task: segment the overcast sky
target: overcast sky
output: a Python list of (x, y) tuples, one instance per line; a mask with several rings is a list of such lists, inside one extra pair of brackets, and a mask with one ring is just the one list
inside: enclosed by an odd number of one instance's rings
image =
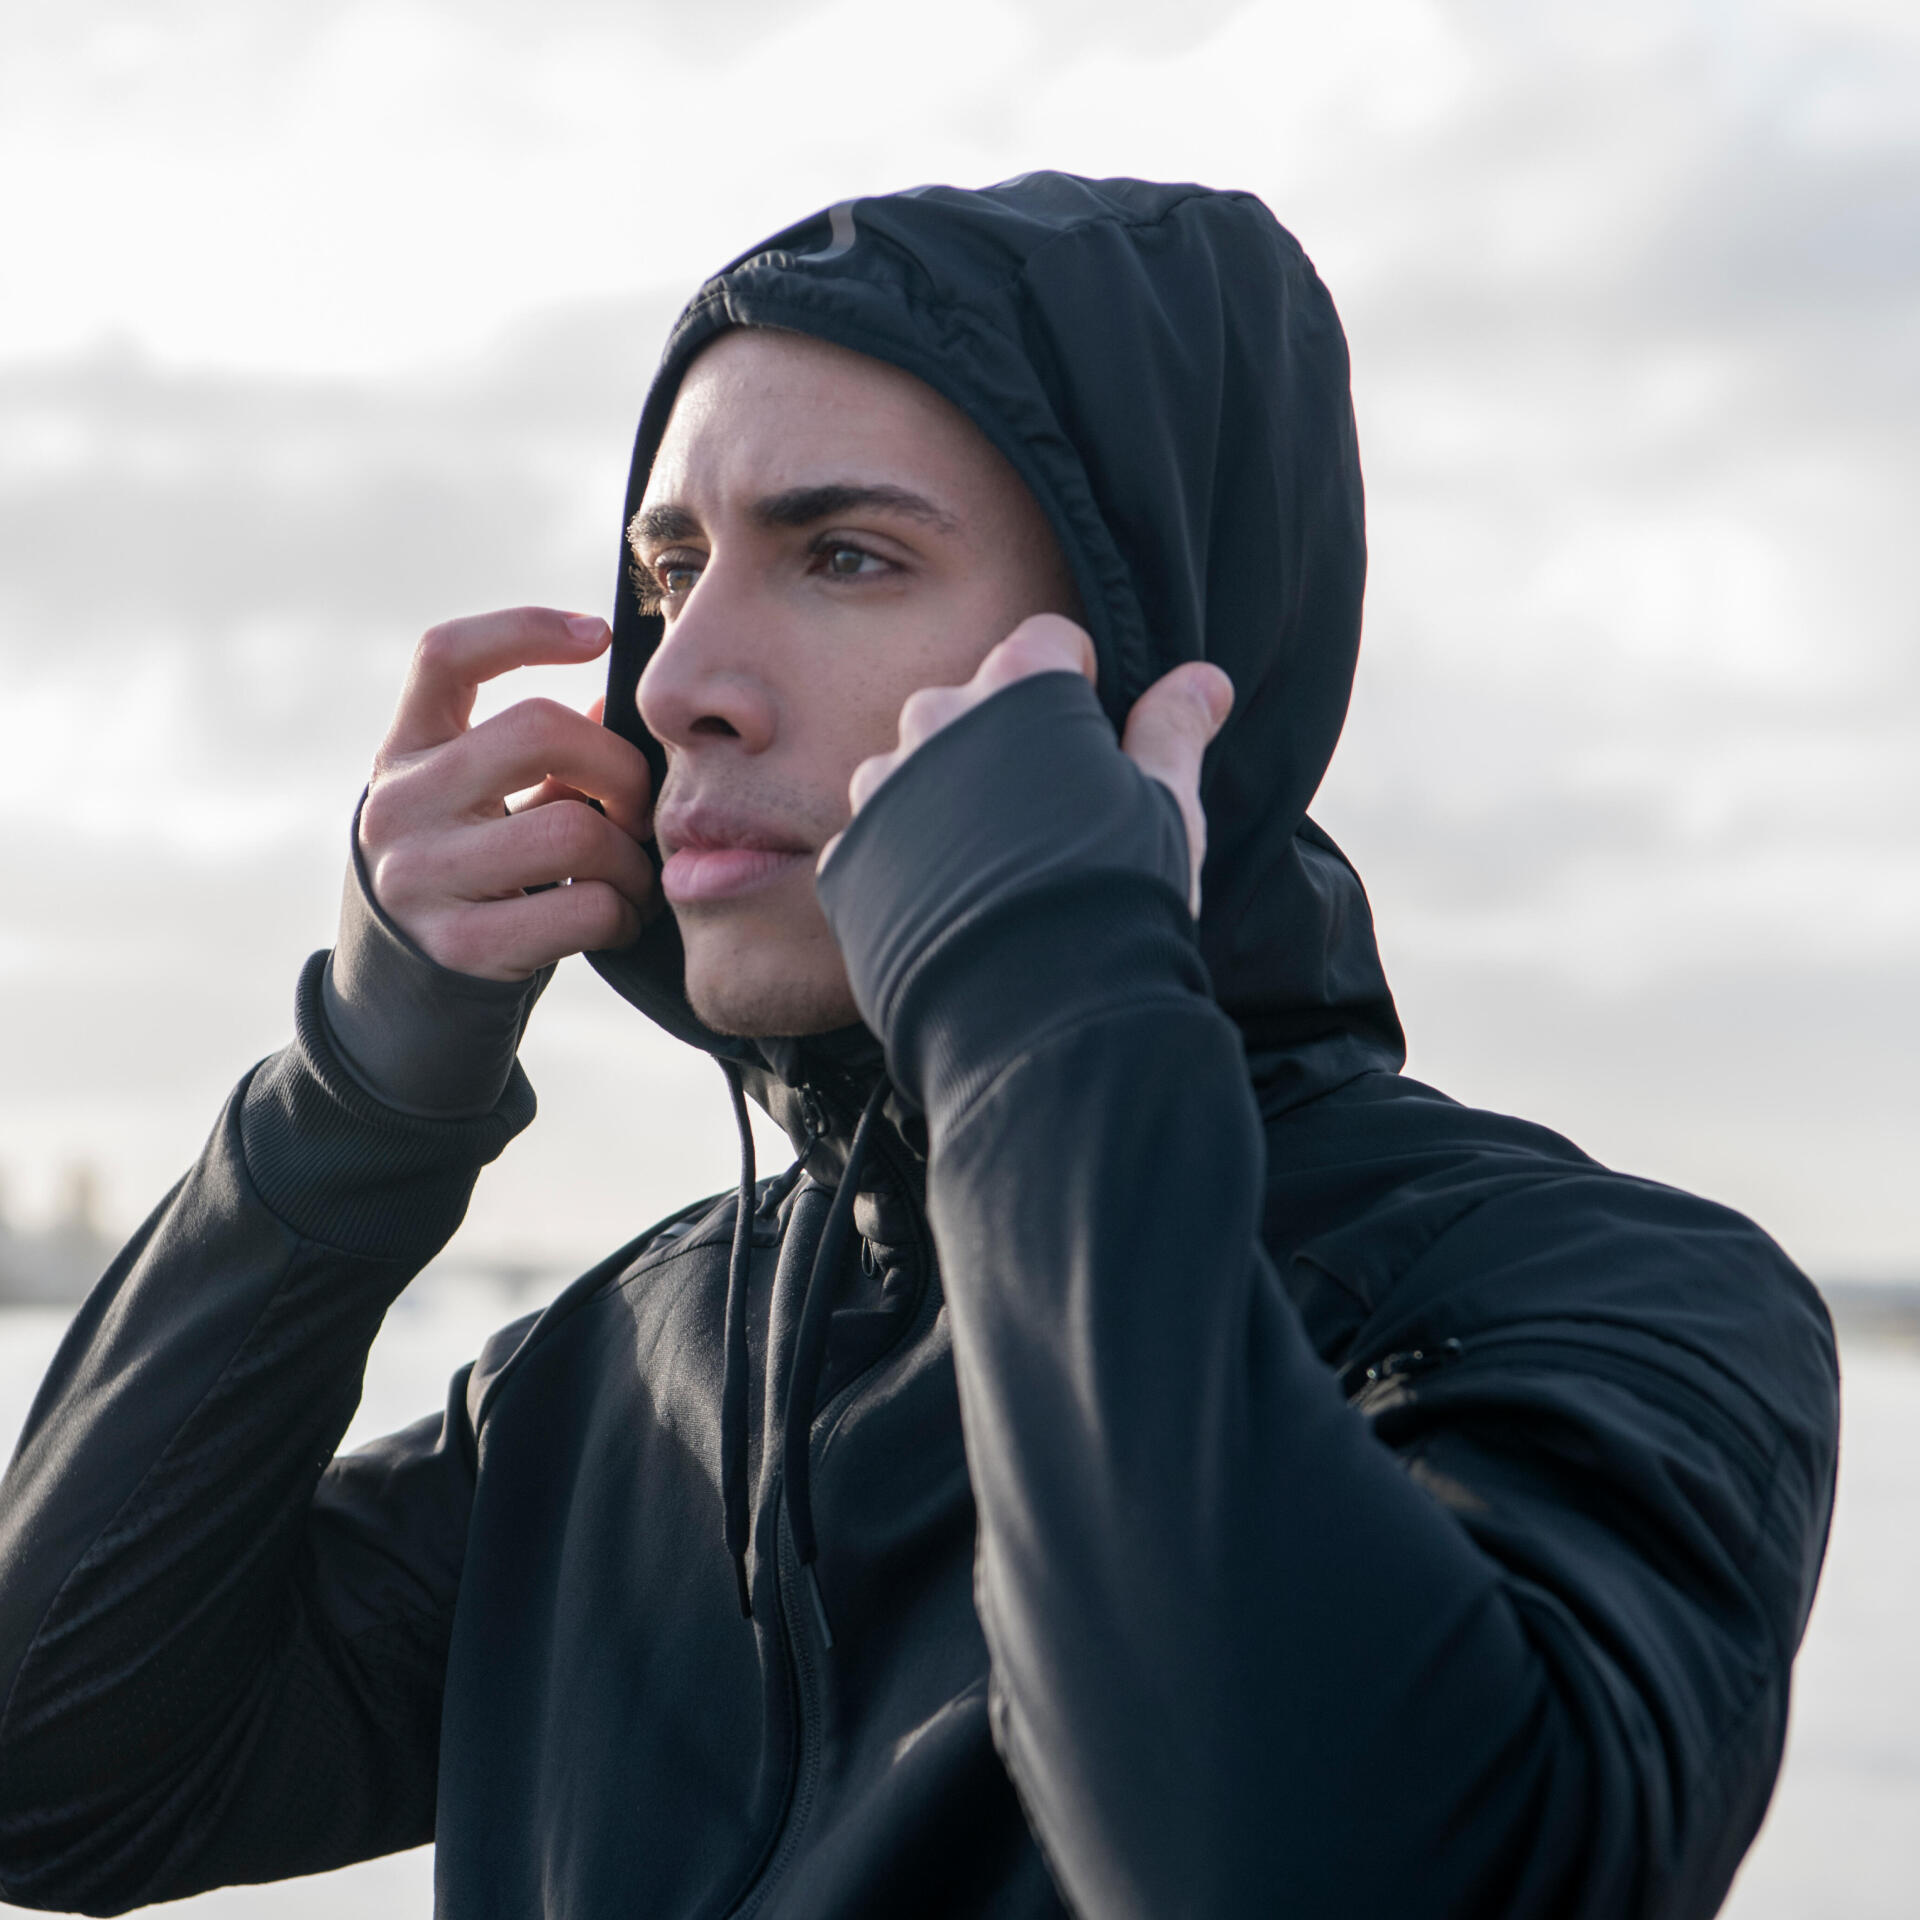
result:
[[(1920, 476), (1920, 12), (1907, 0), (1618, 0), (1575, 7), (1520, 0), (909, 8), (885, 3), (262, 6), (9, 0), (0, 32), (0, 757), (12, 827), (0, 842), (0, 1167), (14, 1214), (43, 1213), (66, 1161), (96, 1162), (116, 1226), (132, 1225), (192, 1155), (240, 1071), (284, 1040), (300, 959), (329, 940), (349, 814), (417, 632), (447, 614), (526, 600), (607, 609), (631, 427), (668, 318), (699, 277), (767, 231), (831, 200), (933, 179), (976, 185), (1041, 165), (1256, 189), (1316, 258), (1351, 333), (1373, 552), (1364, 663), (1349, 730), (1316, 811), (1367, 877), (1418, 1072), (1458, 1096), (1554, 1124), (1600, 1156), (1751, 1210), (1816, 1274), (1920, 1271), (1920, 1015)], [(576, 965), (542, 1004), (526, 1049), (543, 1117), (481, 1186), (470, 1244), (579, 1262), (731, 1173), (719, 1075), (658, 1037)]]

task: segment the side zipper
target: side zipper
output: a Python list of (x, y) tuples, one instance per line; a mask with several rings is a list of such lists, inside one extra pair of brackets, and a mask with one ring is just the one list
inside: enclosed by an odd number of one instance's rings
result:
[(1417, 1348), (1395, 1351), (1362, 1369), (1359, 1361), (1350, 1362), (1338, 1375), (1341, 1388), (1351, 1401), (1370, 1388), (1395, 1379), (1427, 1372), (1461, 1358), (1466, 1350), (1458, 1338), (1448, 1338), (1432, 1350)]
[[(1477, 1334), (1471, 1343), (1472, 1373), (1490, 1365), (1535, 1363), (1553, 1371), (1568, 1371), (1619, 1387), (1692, 1427), (1710, 1432), (1723, 1455), (1739, 1464), (1753, 1486), (1765, 1484), (1772, 1457), (1764, 1441), (1706, 1389), (1686, 1382), (1674, 1369), (1606, 1343), (1528, 1324)], [(1391, 1383), (1422, 1375), (1466, 1357), (1469, 1349), (1451, 1338), (1432, 1349), (1405, 1349), (1364, 1368), (1355, 1360), (1338, 1376), (1352, 1406), (1369, 1419), (1386, 1408), (1372, 1404)], [(1454, 1390), (1451, 1378), (1442, 1386), (1443, 1397)]]

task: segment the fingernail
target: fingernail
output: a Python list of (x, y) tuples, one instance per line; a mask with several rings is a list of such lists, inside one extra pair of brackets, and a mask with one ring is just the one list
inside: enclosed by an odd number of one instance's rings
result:
[(597, 616), (581, 614), (566, 616), (566, 624), (574, 637), (583, 642), (598, 640), (605, 630), (605, 622)]

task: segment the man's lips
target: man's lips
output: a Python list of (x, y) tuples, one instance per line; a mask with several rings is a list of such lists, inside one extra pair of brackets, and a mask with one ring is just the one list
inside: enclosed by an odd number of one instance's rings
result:
[(660, 884), (668, 903), (678, 906), (723, 900), (749, 893), (772, 882), (815, 854), (814, 847), (789, 829), (718, 809), (696, 807), (673, 809), (656, 820), (656, 839), (664, 856)]

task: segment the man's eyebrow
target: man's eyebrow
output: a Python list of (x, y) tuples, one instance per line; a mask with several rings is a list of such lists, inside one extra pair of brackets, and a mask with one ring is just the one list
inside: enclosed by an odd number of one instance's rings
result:
[[(766, 527), (800, 529), (850, 512), (877, 511), (913, 518), (945, 533), (958, 533), (959, 525), (952, 515), (925, 496), (903, 487), (887, 483), (836, 482), (790, 488), (755, 501), (752, 516)], [(698, 538), (701, 525), (688, 510), (669, 501), (641, 508), (628, 524), (628, 539), (636, 550), (646, 545)]]
[(918, 520), (946, 533), (958, 532), (958, 522), (936, 503), (906, 488), (884, 483), (833, 483), (791, 488), (756, 502), (753, 514), (763, 525), (797, 529), (850, 512), (876, 510)]
[(682, 508), (671, 504), (658, 504), (638, 510), (632, 518), (627, 529), (629, 542), (637, 549), (645, 543), (690, 539), (697, 536), (699, 528), (692, 515)]

